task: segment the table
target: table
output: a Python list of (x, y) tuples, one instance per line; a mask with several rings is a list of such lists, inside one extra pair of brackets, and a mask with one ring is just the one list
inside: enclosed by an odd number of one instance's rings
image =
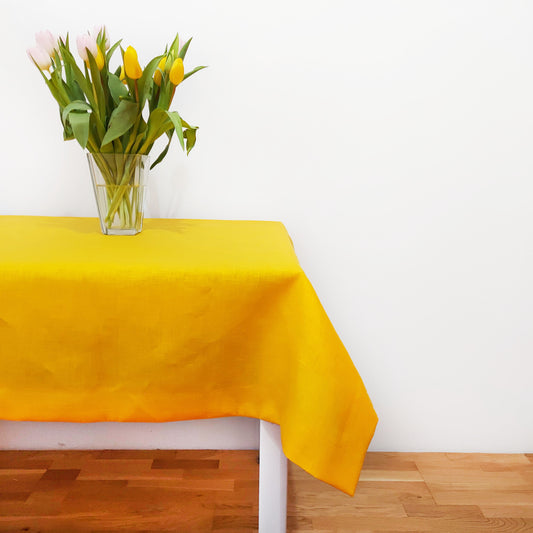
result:
[[(1, 216), (0, 223), (0, 418), (11, 420), (65, 421), (79, 422), (108, 421), (157, 422), (227, 416), (248, 416), (279, 425), (284, 454), (303, 469), (349, 494), (353, 494), (377, 418), (362, 381), (299, 264), (285, 228), (280, 222), (147, 219), (142, 233), (134, 237), (102, 236), (96, 219), (82, 218)], [(268, 430), (264, 430), (260, 441), (268, 442)]]

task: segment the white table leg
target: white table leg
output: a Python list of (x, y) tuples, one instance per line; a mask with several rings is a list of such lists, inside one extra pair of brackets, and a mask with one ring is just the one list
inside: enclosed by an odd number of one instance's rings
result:
[(259, 533), (286, 533), (287, 488), (287, 460), (282, 450), (279, 425), (260, 420), (260, 438), (259, 453), (260, 457), (259, 480)]

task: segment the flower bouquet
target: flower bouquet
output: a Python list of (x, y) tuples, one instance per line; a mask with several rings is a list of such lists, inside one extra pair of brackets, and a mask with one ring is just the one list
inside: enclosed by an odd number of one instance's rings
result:
[[(163, 54), (152, 59), (143, 70), (139, 63), (136, 50), (130, 46), (123, 50), (120, 40), (111, 46), (105, 26), (77, 38), (78, 53), (83, 62), (81, 69), (70, 49), (69, 38), (56, 38), (48, 31), (39, 32), (36, 36), (37, 46), (28, 49), (28, 55), (37, 67), (50, 91), (59, 105), (64, 140), (76, 139), (82, 148), (86, 148), (103, 234), (137, 234), (142, 228), (145, 179), (148, 169), (148, 155), (159, 137), (166, 135), (169, 140), (150, 168), (161, 162), (168, 152), (174, 133), (187, 155), (195, 144), (197, 127), (191, 126), (177, 112), (169, 109), (177, 88), (184, 80), (205, 67), (200, 65), (185, 74), (183, 62), (192, 39), (182, 43), (177, 35), (172, 43)], [(112, 56), (119, 46), (123, 59), (114, 71), (110, 66)]]

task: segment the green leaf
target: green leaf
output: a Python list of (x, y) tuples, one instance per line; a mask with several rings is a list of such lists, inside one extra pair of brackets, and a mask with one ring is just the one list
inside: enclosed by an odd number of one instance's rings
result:
[(145, 122), (143, 117), (141, 115), (140, 120), (137, 130), (138, 133), (145, 132), (147, 128), (147, 123)]
[(70, 64), (69, 64), (65, 62), (64, 64), (65, 72), (65, 76), (67, 85), (70, 86), (75, 81), (74, 78)]
[(88, 111), (92, 110), (91, 106), (85, 102), (80, 100), (72, 102), (66, 106), (63, 110), (62, 115), (62, 121), (63, 123), (67, 121), (69, 114), (73, 111)]
[(163, 55), (160, 55), (151, 60), (148, 64), (143, 71), (141, 78), (138, 81), (139, 103), (139, 108), (142, 110), (152, 84), (153, 84), (153, 76), (157, 68), (159, 63), (163, 57)]
[(172, 137), (172, 133), (168, 134), (169, 140), (166, 146), (163, 151), (162, 151), (154, 162), (150, 167), (150, 171), (152, 169), (158, 164), (162, 161), (167, 154), (171, 143)]
[(127, 87), (120, 81), (119, 77), (109, 71), (108, 76), (108, 85), (111, 96), (113, 100), (118, 105), (122, 98), (126, 97), (129, 93)]
[(63, 80), (60, 75), (58, 70), (54, 70), (50, 79), (50, 84), (54, 86), (57, 92), (61, 97), (65, 105), (69, 103), (70, 99), (68, 94), (65, 88), (65, 84)]
[(89, 141), (92, 141), (92, 147), (90, 147), (90, 151), (98, 151), (102, 153), (111, 153), (115, 152), (113, 143), (109, 143), (104, 146), (100, 146), (101, 140), (105, 134), (105, 130), (103, 136), (97, 136), (96, 133), (98, 130), (97, 120), (98, 121), (96, 113), (91, 113), (90, 130), (90, 137)]
[(122, 100), (118, 106), (114, 110), (111, 115), (108, 128), (102, 141), (101, 145), (104, 146), (125, 133), (134, 125), (138, 115), (138, 103), (127, 100)]
[(68, 101), (65, 101), (64, 98), (59, 92), (52, 82), (52, 81), (47, 79), (41, 71), (40, 71), (49, 89), (53, 96), (60, 106), (61, 107), (62, 107), (68, 104)]
[(147, 127), (142, 153), (144, 153), (144, 149), (154, 143), (154, 141), (166, 132), (174, 127), (172, 121), (165, 110), (157, 108), (152, 111), (148, 119)]
[(131, 153), (137, 153), (138, 148), (144, 137), (144, 132), (137, 134), (135, 141), (133, 145)]
[(81, 147), (85, 149), (88, 141), (89, 133), (90, 114), (85, 112), (71, 112), (69, 115), (69, 122), (71, 126), (73, 134), (81, 146)]
[(54, 98), (57, 102), (61, 108), (68, 104), (68, 101), (66, 101), (61, 93), (57, 89), (54, 85), (51, 79), (49, 80), (42, 71), (37, 64), (32, 60), (43, 79), (50, 91)]
[(179, 34), (177, 33), (169, 49), (169, 51), (168, 53), (174, 52), (174, 56), (178, 54), (179, 48)]
[(168, 110), (170, 104), (171, 96), (171, 92), (173, 87), (171, 83), (162, 83), (160, 89), (159, 95), (157, 101), (157, 108), (164, 110)]
[(196, 142), (196, 130), (199, 128), (195, 128), (193, 129), (186, 129), (185, 132), (184, 131), (187, 147), (187, 155), (188, 155), (194, 146)]
[(148, 119), (146, 137), (153, 142), (173, 125), (167, 114), (165, 110), (158, 108), (156, 108), (150, 115)]
[(60, 77), (62, 76), (62, 72), (63, 66), (59, 55), (57, 50), (55, 48), (53, 52), (54, 57), (53, 58), (55, 71), (59, 71)]
[(106, 56), (107, 63), (109, 63), (109, 61), (117, 47), (119, 46), (122, 40), (121, 38), (119, 41), (118, 41), (107, 51)]
[(67, 92), (71, 100), (72, 101), (76, 100), (80, 100), (84, 101), (85, 100), (85, 96), (78, 83), (74, 80), (72, 80), (70, 84), (68, 84), (64, 83)]
[[(77, 65), (75, 60), (70, 51), (65, 45), (60, 44), (61, 55), (65, 64), (68, 65), (71, 74), (81, 89), (85, 94), (89, 102), (93, 108), (96, 108), (94, 97), (90, 84), (80, 69)], [(64, 67), (67, 69), (67, 66)]]
[(185, 74), (183, 80), (187, 79), (189, 77), (199, 71), (205, 68), (207, 68), (207, 66), (198, 66), (191, 71)]
[(59, 110), (60, 119), (62, 123), (64, 128), (63, 133), (63, 137), (65, 141), (74, 139), (74, 135), (73, 134), (72, 129), (69, 123), (64, 121), (62, 117), (62, 110), (60, 107)]
[(172, 122), (177, 136), (179, 140), (180, 144), (183, 150), (185, 148), (184, 144), (183, 129), (182, 122), (180, 117), (177, 111), (167, 111), (168, 116)]
[(192, 40), (192, 37), (182, 46), (178, 56), (179, 57), (182, 59), (184, 59), (190, 44)]
[(105, 126), (106, 122), (106, 115), (105, 96), (100, 72), (97, 66), (96, 61), (92, 54), (87, 50), (87, 56), (89, 61), (89, 65), (91, 74), (92, 84), (95, 90), (97, 101), (98, 106), (97, 110), (101, 121)]
[(182, 124), (185, 129), (184, 134), (186, 142), (187, 152), (187, 156), (194, 146), (196, 142), (196, 131), (199, 127), (192, 126), (187, 123), (182, 117), (181, 120)]

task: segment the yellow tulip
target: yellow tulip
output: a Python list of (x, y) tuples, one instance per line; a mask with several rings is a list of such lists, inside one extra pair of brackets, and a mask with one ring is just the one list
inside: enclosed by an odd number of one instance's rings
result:
[(175, 59), (170, 70), (169, 77), (172, 84), (176, 86), (183, 81), (184, 75), (184, 70), (183, 59), (179, 58)]
[(105, 64), (105, 60), (102, 52), (100, 48), (98, 46), (98, 51), (95, 60), (97, 66), (100, 71), (102, 70)]
[(142, 70), (138, 61), (137, 53), (133, 47), (129, 46), (124, 53), (124, 67), (126, 75), (131, 79), (139, 79), (142, 75)]
[(158, 86), (162, 85), (161, 84), (162, 78), (162, 74), (161, 74), (164, 70), (165, 69), (166, 57), (163, 57), (159, 63), (158, 65), (158, 69), (155, 71), (154, 76), (154, 83)]

